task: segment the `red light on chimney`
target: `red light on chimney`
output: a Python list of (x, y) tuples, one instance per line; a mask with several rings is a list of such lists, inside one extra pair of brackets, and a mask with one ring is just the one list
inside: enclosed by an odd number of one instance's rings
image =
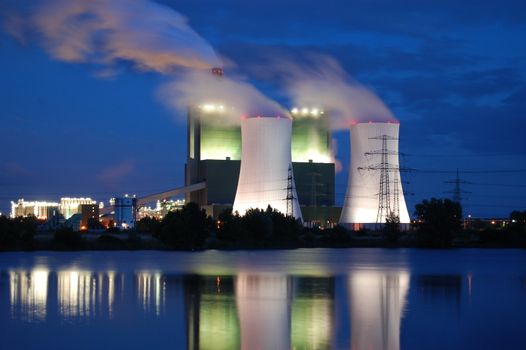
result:
[(216, 67), (215, 67), (211, 69), (213, 75), (220, 77), (222, 77), (224, 73), (222, 68)]

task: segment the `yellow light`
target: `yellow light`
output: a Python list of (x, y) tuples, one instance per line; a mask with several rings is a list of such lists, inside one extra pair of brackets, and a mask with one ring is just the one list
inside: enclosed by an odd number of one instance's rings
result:
[(216, 107), (215, 105), (211, 104), (206, 104), (202, 106), (203, 111), (207, 112), (211, 112), (215, 111)]
[(291, 110), (292, 114), (297, 114), (298, 112), (298, 108), (294, 107), (296, 108), (294, 108)]
[(311, 110), (311, 114), (314, 116), (316, 116), (320, 113), (319, 112), (317, 108), (315, 108)]
[(302, 115), (304, 115), (308, 114), (309, 111), (308, 108), (303, 108), (301, 112), (302, 112)]

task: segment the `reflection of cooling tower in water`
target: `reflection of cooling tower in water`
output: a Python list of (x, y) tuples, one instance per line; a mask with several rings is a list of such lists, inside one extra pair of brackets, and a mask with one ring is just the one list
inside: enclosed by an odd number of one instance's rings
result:
[(245, 118), (241, 123), (242, 137), (242, 148), (241, 165), (238, 184), (233, 209), (243, 216), (249, 208), (267, 209), (268, 204), (282, 213), (302, 219), (293, 176), (291, 164), (291, 131), (292, 121), (288, 118), (258, 118)]
[(387, 274), (373, 271), (363, 271), (352, 273), (349, 277), (349, 286), (351, 306), (351, 349), (372, 349), (395, 350), (400, 349), (400, 335), (401, 319), (404, 309), (405, 301), (409, 286), (409, 275), (405, 272)]
[(351, 156), (347, 191), (339, 223), (346, 224), (360, 224), (383, 223), (391, 211), (400, 217), (400, 223), (409, 223), (410, 219), (407, 209), (400, 179), (398, 145), (399, 124), (391, 123), (359, 123), (352, 126), (350, 131), (351, 149)]
[(248, 275), (242, 273), (238, 275), (236, 282), (236, 296), (237, 306), (241, 330), (241, 350), (258, 349), (290, 349), (290, 318), (291, 288), (290, 281), (286, 276), (276, 275)]

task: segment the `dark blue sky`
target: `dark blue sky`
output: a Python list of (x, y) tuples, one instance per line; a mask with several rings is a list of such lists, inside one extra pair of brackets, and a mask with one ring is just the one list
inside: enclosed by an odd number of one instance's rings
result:
[[(453, 185), (444, 183), (455, 175), (444, 171), (472, 171), (461, 176), (472, 184), (466, 185), (465, 213), (477, 216), (506, 216), (513, 209), (526, 209), (526, 82), (526, 3), (522, 1), (286, 1), (166, 1), (160, 1), (186, 16), (191, 26), (209, 42), (221, 56), (236, 64), (229, 70), (249, 76), (255, 85), (285, 106), (291, 107), (274, 77), (262, 75), (259, 69), (270, 57), (300, 60), (308, 54), (327, 54), (338, 60), (351, 75), (375, 91), (392, 110), (401, 123), (402, 164), (420, 170), (438, 170), (442, 172), (413, 172), (404, 176), (410, 213), (423, 198), (447, 196)], [(9, 211), (9, 201), (22, 197), (26, 199), (57, 199), (61, 196), (88, 195), (104, 201), (113, 195), (123, 193), (144, 194), (182, 186), (186, 144), (184, 119), (165, 108), (156, 96), (156, 90), (167, 78), (155, 73), (138, 72), (125, 61), (113, 67), (120, 73), (109, 78), (99, 78), (100, 66), (66, 63), (50, 58), (36, 41), (29, 40), (22, 44), (2, 30), (0, 37), (0, 104), (0, 213)], [(346, 186), (349, 141), (347, 132), (334, 134), (338, 144), (337, 158), (345, 165), (337, 178), (338, 202), (342, 202)]]

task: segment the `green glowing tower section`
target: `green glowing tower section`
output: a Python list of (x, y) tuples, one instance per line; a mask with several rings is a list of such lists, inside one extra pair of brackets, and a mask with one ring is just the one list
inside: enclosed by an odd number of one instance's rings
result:
[(227, 159), (234, 160), (240, 160), (241, 156), (241, 129), (239, 124), (232, 124), (233, 118), (225, 115), (231, 112), (221, 105), (203, 105), (205, 106), (194, 107), (189, 109), (188, 127), (188, 158), (200, 160), (223, 160)]
[(291, 149), (293, 162), (333, 163), (333, 159), (330, 146), (331, 138), (329, 126), (329, 119), (327, 115), (324, 111), (314, 108), (301, 108), (303, 109), (294, 108), (291, 112), (293, 116), (292, 139), (292, 145)]
[(241, 160), (241, 133), (240, 126), (219, 125), (218, 123), (202, 120), (201, 123), (201, 160), (223, 160), (225, 159), (236, 160)]

